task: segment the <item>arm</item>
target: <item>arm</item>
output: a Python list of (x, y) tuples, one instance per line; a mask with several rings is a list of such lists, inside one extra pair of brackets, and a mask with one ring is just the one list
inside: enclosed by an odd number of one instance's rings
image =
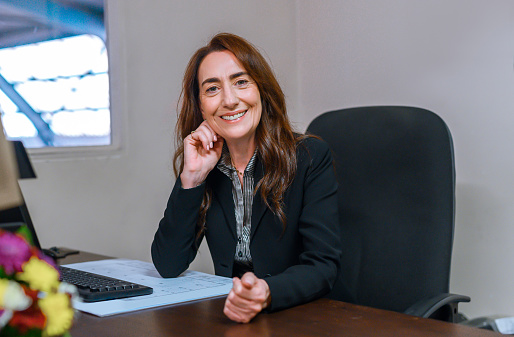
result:
[(189, 189), (182, 189), (180, 177), (176, 182), (170, 197), (163, 217), (160, 222), (151, 247), (152, 260), (159, 273), (164, 277), (176, 277), (186, 270), (195, 257), (201, 240), (198, 240), (198, 246), (195, 241), (197, 234), (196, 225), (198, 218), (198, 213), (203, 197), (205, 184)]
[(195, 257), (202, 237), (197, 239), (197, 231), (196, 226), (205, 189), (204, 181), (209, 173), (215, 166), (221, 155), (223, 139), (217, 136), (210, 126), (204, 121), (199, 127), (184, 139), (184, 165), (183, 170), (176, 182), (168, 202), (164, 216), (160, 222), (151, 247), (152, 259), (156, 268), (163, 277), (175, 277), (187, 269)]
[[(340, 265), (341, 249), (338, 216), (337, 193), (337, 182), (335, 176), (332, 157), (329, 148), (325, 143), (315, 139), (308, 139), (304, 142), (306, 150), (300, 150), (297, 178), (302, 181), (294, 181), (293, 192), (302, 193), (298, 188), (299, 184), (303, 190), (303, 200), (297, 205), (287, 205), (299, 212), (296, 223), (288, 222), (288, 226), (293, 226), (297, 228), (301, 242), (301, 249), (297, 264), (289, 267), (281, 273), (265, 278), (269, 286), (271, 295), (270, 311), (279, 310), (316, 299), (328, 293), (335, 282)], [(294, 214), (288, 213), (288, 221)]]

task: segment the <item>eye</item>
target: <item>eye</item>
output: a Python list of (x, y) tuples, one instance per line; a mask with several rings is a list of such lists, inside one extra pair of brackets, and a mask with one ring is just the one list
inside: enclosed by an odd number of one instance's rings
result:
[(237, 80), (235, 84), (238, 86), (246, 86), (249, 82), (248, 80), (244, 79), (241, 79)]
[(219, 89), (215, 86), (212, 86), (210, 87), (205, 90), (206, 93), (210, 94), (214, 93)]

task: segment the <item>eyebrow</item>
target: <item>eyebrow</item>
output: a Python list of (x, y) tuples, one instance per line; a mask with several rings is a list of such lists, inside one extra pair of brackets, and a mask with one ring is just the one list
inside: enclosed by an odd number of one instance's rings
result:
[[(220, 79), (215, 77), (211, 78), (209, 78), (205, 80), (201, 83), (201, 87), (202, 86), (206, 83), (211, 83), (220, 82)], [(246, 72), (238, 72), (229, 76), (230, 81), (231, 80), (244, 75), (248, 75), (248, 73)]]

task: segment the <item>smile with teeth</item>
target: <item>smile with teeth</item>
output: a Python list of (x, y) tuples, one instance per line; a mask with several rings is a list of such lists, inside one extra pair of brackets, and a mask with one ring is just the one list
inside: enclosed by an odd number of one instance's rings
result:
[(221, 116), (222, 119), (230, 121), (232, 120), (236, 120), (236, 119), (240, 118), (246, 114), (247, 110), (246, 110), (244, 111), (243, 111), (234, 115), (228, 116)]

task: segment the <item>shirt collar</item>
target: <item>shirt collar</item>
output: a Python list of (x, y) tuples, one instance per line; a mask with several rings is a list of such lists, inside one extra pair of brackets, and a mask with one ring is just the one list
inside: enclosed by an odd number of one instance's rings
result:
[[(218, 169), (226, 175), (230, 177), (230, 173), (234, 172), (236, 171), (232, 164), (232, 162), (228, 148), (225, 142), (223, 145), (221, 157), (217, 165)], [(244, 171), (245, 174), (249, 174), (253, 176), (254, 172), (257, 155), (257, 148), (254, 153), (246, 167)]]

